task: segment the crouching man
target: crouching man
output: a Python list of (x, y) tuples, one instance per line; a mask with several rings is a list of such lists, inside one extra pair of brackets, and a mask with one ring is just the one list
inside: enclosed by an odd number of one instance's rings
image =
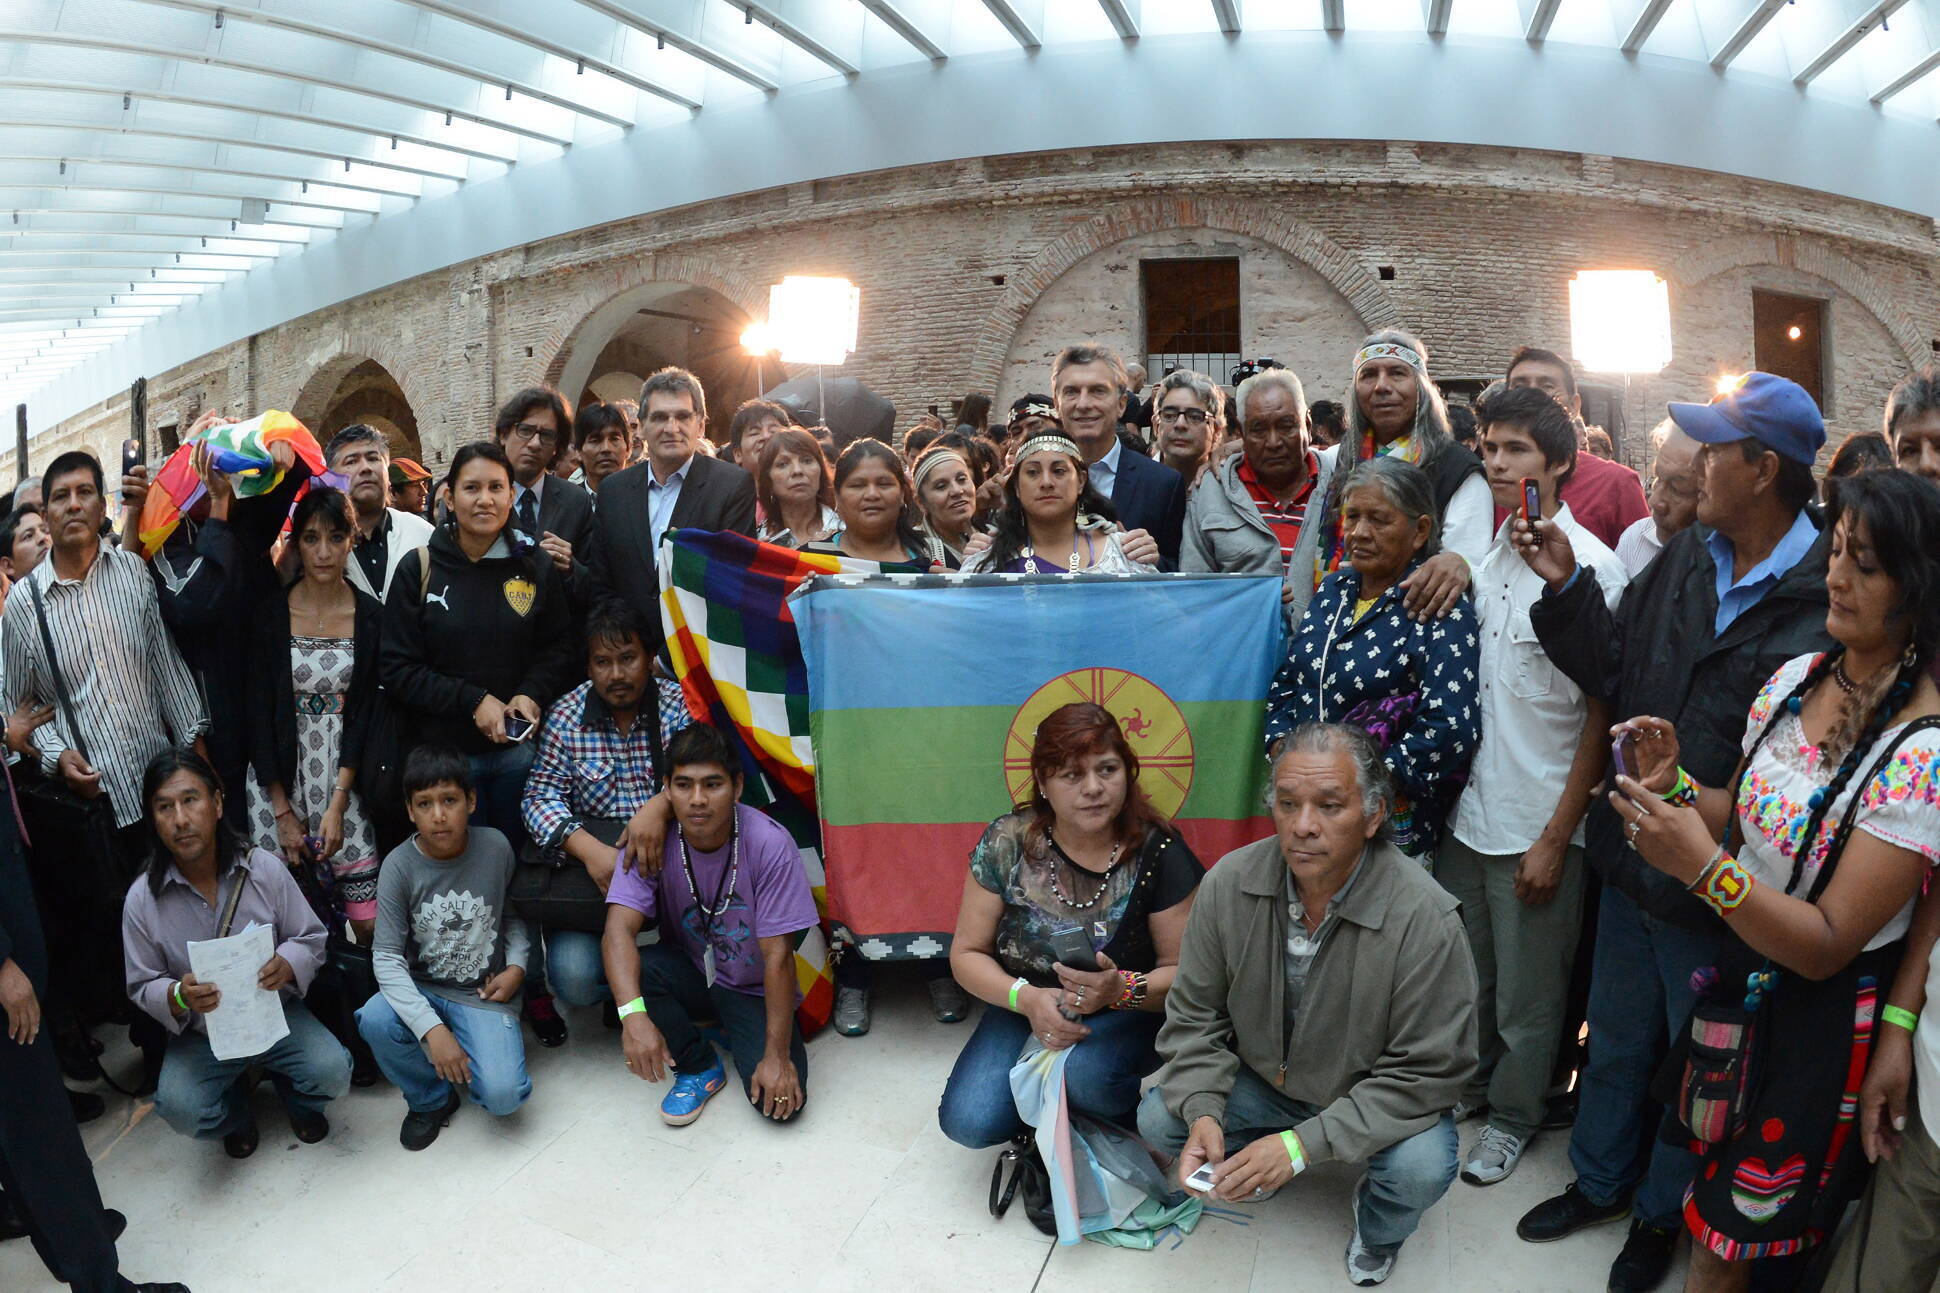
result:
[(1366, 1173), (1355, 1190), (1347, 1272), (1355, 1285), (1378, 1285), (1391, 1273), (1399, 1248), (1458, 1174), (1458, 1138), (1450, 1111), (1477, 1063), (1476, 978), (1456, 902), (1384, 836), (1392, 790), (1378, 750), (1364, 733), (1347, 727), (1315, 723), (1295, 730), (1274, 759), (1269, 796), (1277, 835), (1231, 853), (1207, 874), (1187, 926), (1158, 1048), (1164, 1066), (1140, 1108), (1140, 1131), (1151, 1143), (1178, 1154), (1180, 1181), (1210, 1164), (1215, 1198), (1260, 1203), (1309, 1166), (1327, 1161), (1366, 1162)]

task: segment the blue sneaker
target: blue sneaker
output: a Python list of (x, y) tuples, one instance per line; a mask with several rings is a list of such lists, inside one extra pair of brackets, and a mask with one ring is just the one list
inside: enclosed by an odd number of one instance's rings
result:
[(665, 1123), (672, 1126), (684, 1126), (698, 1119), (708, 1101), (725, 1086), (726, 1081), (724, 1068), (718, 1061), (712, 1068), (697, 1074), (677, 1074), (672, 1088), (662, 1101), (661, 1115)]

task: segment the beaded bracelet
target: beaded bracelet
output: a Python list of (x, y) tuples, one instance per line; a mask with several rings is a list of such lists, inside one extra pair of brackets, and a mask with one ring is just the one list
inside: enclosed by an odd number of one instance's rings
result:
[(1722, 918), (1741, 905), (1755, 886), (1755, 879), (1721, 847), (1689, 887), (1695, 895)]
[(1898, 1006), (1885, 1005), (1880, 1012), (1882, 1020), (1886, 1023), (1900, 1027), (1911, 1033), (1917, 1029), (1919, 1015)]
[(1684, 769), (1680, 765), (1677, 770), (1677, 779), (1672, 789), (1660, 797), (1663, 801), (1674, 806), (1685, 807), (1696, 803), (1698, 797), (1696, 784), (1691, 781)]
[(1123, 991), (1111, 1008), (1115, 1010), (1130, 1010), (1142, 1007), (1148, 994), (1148, 982), (1145, 974), (1127, 970), (1118, 970), (1118, 974), (1123, 985)]

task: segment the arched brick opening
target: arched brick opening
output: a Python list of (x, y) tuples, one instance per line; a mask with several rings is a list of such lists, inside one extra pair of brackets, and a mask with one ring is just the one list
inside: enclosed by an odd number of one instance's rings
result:
[(318, 363), (289, 399), (287, 407), (324, 445), (337, 430), (360, 421), (380, 428), (390, 440), (392, 452), (425, 461), (419, 426), (419, 410), (429, 407), (410, 389), (415, 383), (411, 368), (385, 346), (346, 336), (337, 352)]
[(1279, 215), (1263, 204), (1222, 197), (1178, 197), (1130, 202), (1113, 208), (1070, 231), (1040, 250), (1022, 270), (1008, 277), (1004, 299), (985, 316), (972, 357), (973, 388), (991, 390), (999, 386), (1012, 341), (1037, 299), (1072, 267), (1097, 252), (1140, 235), (1178, 229), (1206, 229), (1239, 234), (1266, 243), (1313, 270), (1351, 303), (1368, 331), (1402, 324), (1401, 315), (1378, 278), (1345, 249), (1316, 230)]

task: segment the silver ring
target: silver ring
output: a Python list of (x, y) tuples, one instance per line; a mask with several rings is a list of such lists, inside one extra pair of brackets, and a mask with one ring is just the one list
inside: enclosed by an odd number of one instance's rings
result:
[(1256, 1199), (1263, 1198), (1266, 1192), (1264, 1187), (1257, 1187), (1252, 1193), (1252, 1197)]
[(1627, 828), (1627, 837), (1633, 844), (1641, 830), (1641, 818), (1631, 820)]

